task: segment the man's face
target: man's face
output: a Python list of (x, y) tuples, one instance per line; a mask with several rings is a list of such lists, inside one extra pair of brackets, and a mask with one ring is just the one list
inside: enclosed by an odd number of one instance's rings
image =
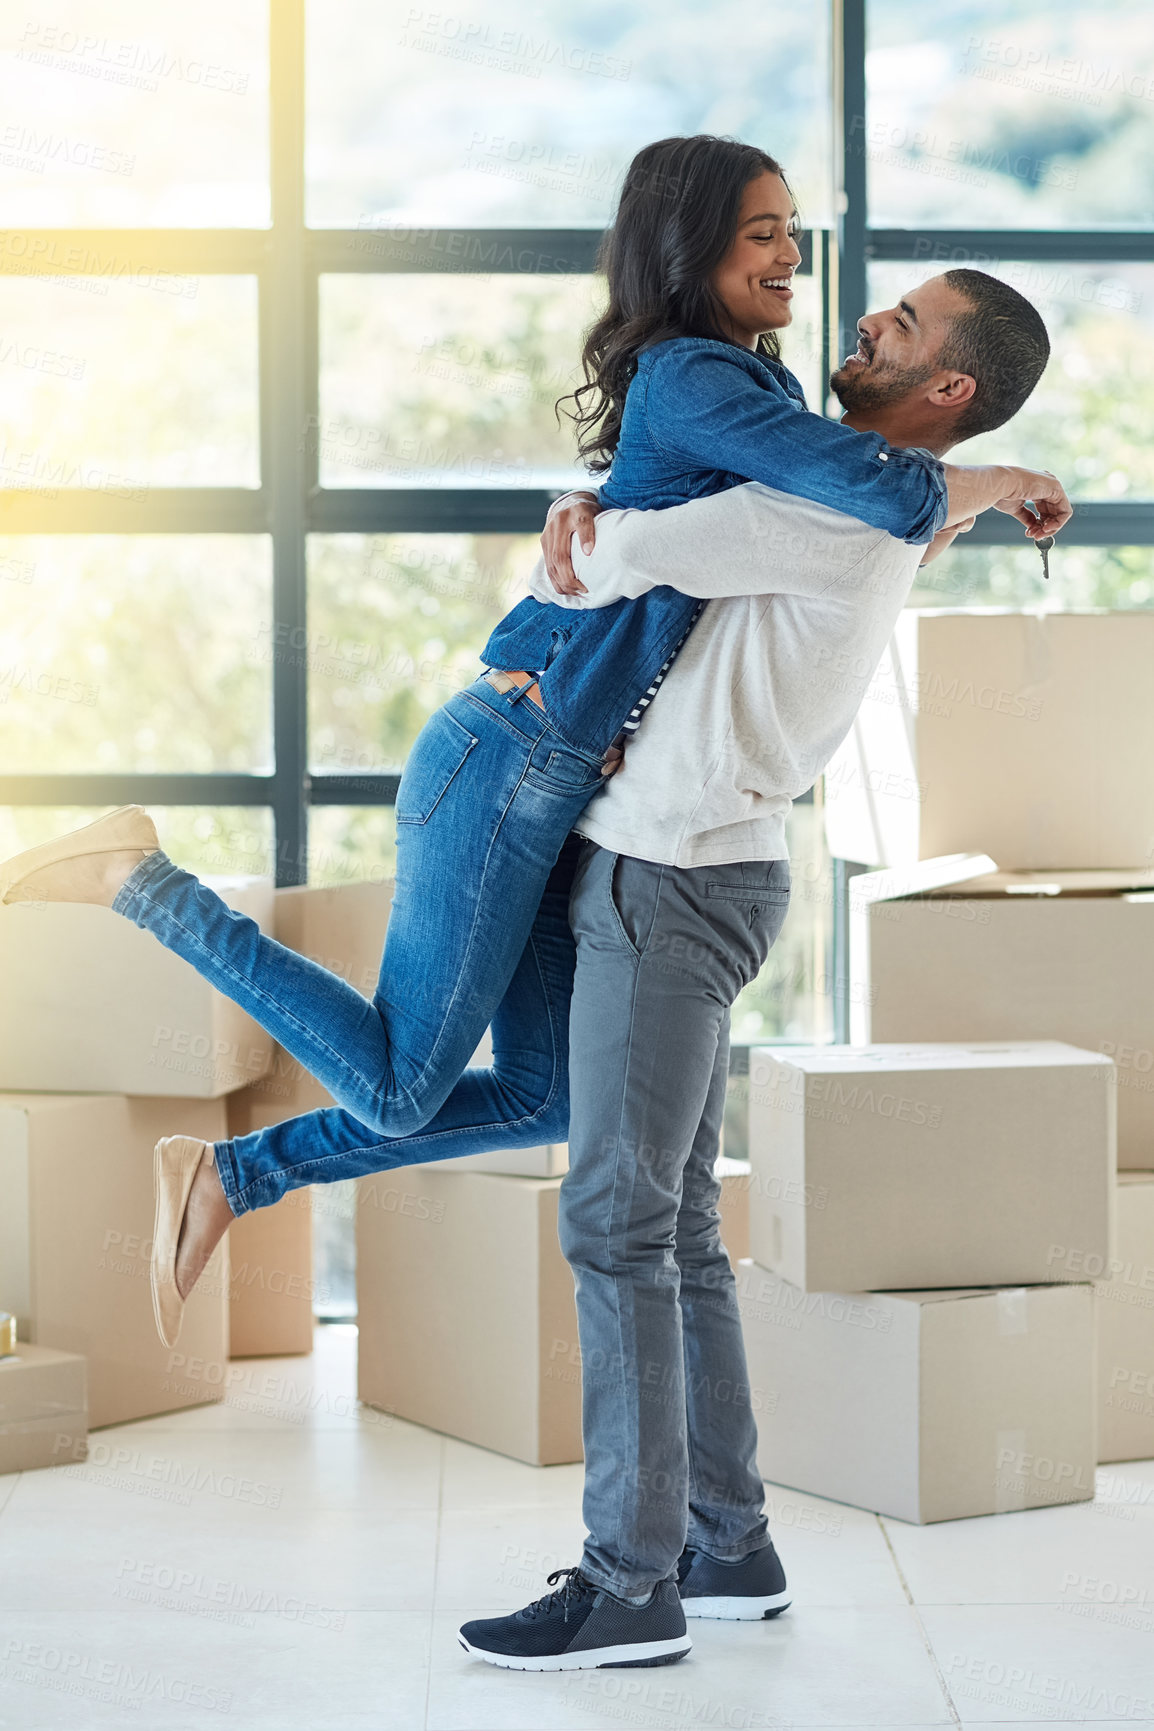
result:
[(923, 389), (941, 369), (938, 357), (953, 318), (967, 309), (964, 300), (946, 284), (944, 277), (938, 277), (905, 294), (893, 308), (867, 315), (858, 322), (859, 348), (831, 375), (830, 387), (848, 413), (888, 407)]

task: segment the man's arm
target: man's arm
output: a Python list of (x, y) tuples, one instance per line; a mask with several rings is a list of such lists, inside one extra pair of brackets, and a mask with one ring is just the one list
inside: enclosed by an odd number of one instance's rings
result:
[(948, 503), (945, 527), (961, 522), (991, 508), (1010, 514), (1023, 524), (1030, 539), (1039, 539), (1056, 533), (1071, 519), (1073, 509), (1062, 485), (1052, 474), (1011, 465), (946, 465), (944, 473), (947, 485)]
[(572, 608), (604, 607), (664, 585), (703, 599), (764, 593), (819, 596), (844, 581), (852, 585), (852, 573), (870, 551), (882, 547), (895, 551), (904, 545), (883, 532), (825, 507), (753, 482), (661, 511), (607, 510), (598, 517), (595, 546), (589, 555), (573, 548), (574, 567), (585, 593), (564, 595), (553, 589), (542, 558), (534, 569), (529, 592), (537, 599)]
[[(591, 569), (598, 583), (596, 599), (585, 600), (588, 561), (573, 557), (573, 538), (577, 534), (582, 552), (588, 553), (594, 545), (594, 519), (600, 510), (593, 495), (568, 495), (552, 507), (542, 539), (543, 557), (534, 571), (531, 592), (537, 599), (574, 607), (604, 605), (663, 583), (690, 594), (705, 593), (698, 585), (715, 580), (722, 582), (736, 568), (750, 569), (742, 554), (754, 552), (751, 576), (737, 587), (710, 587), (709, 595), (774, 591), (791, 592), (770, 544), (782, 517), (762, 508), (755, 511), (755, 545), (727, 549), (729, 572), (713, 572), (709, 548), (703, 548), (696, 531), (714, 515), (701, 507), (721, 508), (715, 526), (728, 538), (734, 531), (736, 507), (720, 504), (748, 493), (750, 485), (766, 497), (785, 502), (786, 540), (779, 551), (791, 555), (796, 533), (796, 515), (807, 503), (753, 483), (683, 505), (653, 512), (616, 512), (603, 515), (617, 522), (640, 518), (645, 528), (631, 528), (619, 543), (631, 569), (611, 571), (599, 562)], [(1058, 532), (1073, 512), (1062, 485), (1049, 473), (1006, 465), (944, 466), (948, 497), (947, 519), (923, 563), (943, 551), (963, 523), (969, 528), (976, 514), (995, 507), (1019, 518), (1031, 539)], [(657, 568), (652, 546), (636, 545), (634, 537), (642, 533), (652, 543), (660, 533), (666, 563), (664, 575)], [(688, 550), (676, 540), (684, 526), (694, 537)], [(829, 563), (823, 567), (828, 581), (831, 574)]]

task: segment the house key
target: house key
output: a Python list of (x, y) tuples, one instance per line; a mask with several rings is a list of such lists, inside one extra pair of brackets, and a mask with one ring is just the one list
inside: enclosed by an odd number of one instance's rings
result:
[(1044, 579), (1049, 579), (1049, 553), (1054, 544), (1054, 537), (1050, 535), (1038, 540), (1035, 544), (1042, 558), (1043, 570)]

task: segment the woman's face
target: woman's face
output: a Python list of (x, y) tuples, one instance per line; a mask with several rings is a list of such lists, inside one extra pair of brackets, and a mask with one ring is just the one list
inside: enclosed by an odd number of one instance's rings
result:
[(788, 326), (792, 317), (792, 277), (802, 257), (796, 243), (797, 215), (788, 190), (780, 176), (766, 171), (749, 181), (745, 186), (738, 215), (736, 233), (730, 249), (714, 273), (712, 283), (728, 317), (732, 339), (754, 349), (760, 334)]

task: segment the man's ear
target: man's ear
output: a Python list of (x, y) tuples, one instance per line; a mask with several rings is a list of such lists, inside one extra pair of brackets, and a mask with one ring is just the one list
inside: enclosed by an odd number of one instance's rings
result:
[(930, 389), (930, 400), (937, 408), (956, 409), (973, 399), (976, 391), (976, 382), (972, 376), (958, 372), (948, 372), (938, 375)]

